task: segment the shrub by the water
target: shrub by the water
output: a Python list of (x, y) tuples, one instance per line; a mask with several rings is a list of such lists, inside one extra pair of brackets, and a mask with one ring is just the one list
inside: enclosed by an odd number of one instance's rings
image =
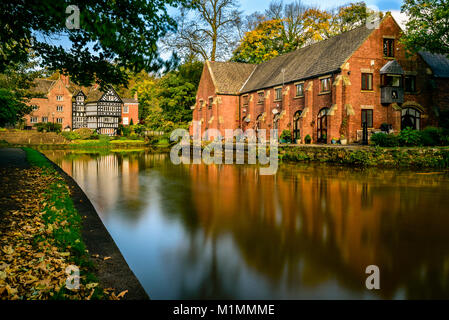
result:
[(291, 143), (291, 134), (290, 130), (283, 130), (281, 134), (280, 139), (283, 140), (288, 143)]
[(420, 131), (407, 128), (403, 130), (397, 135), (391, 134), (387, 134), (382, 132), (373, 134), (371, 137), (371, 143), (376, 146), (385, 147), (393, 147), (404, 146), (408, 147), (421, 146), (445, 146), (449, 145), (449, 132), (447, 129), (431, 127), (428, 127)]
[(34, 125), (36, 128), (38, 132), (61, 132), (62, 126), (60, 123), (46, 122), (41, 122)]

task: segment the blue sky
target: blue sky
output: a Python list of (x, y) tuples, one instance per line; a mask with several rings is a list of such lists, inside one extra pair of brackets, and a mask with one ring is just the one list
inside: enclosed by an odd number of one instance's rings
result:
[[(374, 6), (382, 11), (391, 11), (393, 16), (399, 24), (403, 25), (405, 16), (400, 13), (400, 9), (402, 4), (402, 0), (365, 0), (365, 3), (369, 6)], [(256, 11), (262, 12), (268, 7), (271, 0), (240, 0), (240, 9), (246, 14), (250, 14)], [(364, 0), (330, 0), (326, 1), (314, 0), (302, 0), (303, 3), (307, 5), (312, 5), (324, 9), (330, 9), (351, 3)], [(57, 40), (53, 41), (53, 43), (62, 45), (65, 49), (69, 49), (71, 46), (71, 42), (66, 37), (62, 37)], [(293, 2), (295, 0), (284, 0), (285, 4)], [(162, 54), (163, 58), (169, 58), (164, 55)], [(168, 11), (172, 13), (172, 10)]]
[[(245, 13), (249, 14), (255, 11), (264, 11), (268, 6), (271, 0), (241, 0), (241, 8)], [(373, 5), (377, 7), (383, 11), (399, 11), (402, 4), (402, 0), (368, 0), (364, 2), (368, 5)], [(333, 8), (353, 2), (357, 2), (357, 0), (350, 1), (342, 0), (321, 1), (319, 0), (303, 0), (303, 3), (311, 5), (320, 7), (322, 9), (328, 9)], [(294, 0), (284, 0), (284, 3), (294, 2)]]

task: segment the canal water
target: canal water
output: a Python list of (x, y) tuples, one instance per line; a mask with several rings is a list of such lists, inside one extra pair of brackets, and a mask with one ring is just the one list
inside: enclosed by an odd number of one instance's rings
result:
[[(449, 298), (449, 175), (444, 172), (418, 172), (372, 169), (364, 170), (316, 164), (281, 164), (275, 176), (260, 176), (257, 166), (241, 165), (173, 165), (168, 155), (145, 152), (98, 154), (46, 150), (45, 154), (76, 180), (92, 202), (123, 255), (151, 298), (156, 299), (192, 299), (215, 298), (248, 299), (380, 299)], [(378, 265), (380, 273), (380, 290), (368, 290), (365, 285), (368, 265)]]

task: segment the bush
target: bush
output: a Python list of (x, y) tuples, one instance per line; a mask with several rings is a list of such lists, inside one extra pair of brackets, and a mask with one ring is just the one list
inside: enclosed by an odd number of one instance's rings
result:
[(62, 125), (58, 123), (48, 122), (42, 122), (34, 125), (36, 128), (38, 132), (57, 132), (57, 133), (61, 132), (62, 126)]
[(380, 132), (372, 135), (370, 140), (373, 145), (383, 147), (395, 147), (399, 146), (399, 140), (397, 136), (392, 134), (387, 134)]
[(421, 138), (421, 133), (417, 130), (407, 128), (402, 130), (401, 131), (398, 136), (400, 146), (418, 146), (422, 145)]
[(60, 133), (63, 137), (69, 140), (74, 140), (81, 139), (80, 135), (77, 132), (73, 131), (65, 131)]
[(281, 134), (280, 139), (283, 140), (288, 143), (291, 143), (292, 139), (291, 138), (291, 134), (290, 130), (283, 130)]
[(420, 131), (421, 137), (421, 141), (424, 146), (436, 146), (447, 145), (448, 132), (446, 132), (446, 130), (440, 128), (432, 127), (426, 127), (424, 130)]
[(78, 134), (79, 138), (84, 140), (86, 139), (90, 139), (92, 136), (94, 132), (92, 129), (86, 128), (81, 128), (73, 131), (74, 133)]
[(312, 140), (311, 136), (309, 134), (305, 136), (304, 140), (306, 144), (310, 144)]

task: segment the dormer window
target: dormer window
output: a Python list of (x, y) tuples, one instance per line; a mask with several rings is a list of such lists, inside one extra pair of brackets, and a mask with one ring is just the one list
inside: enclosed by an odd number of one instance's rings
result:
[(57, 101), (63, 101), (63, 96), (61, 95), (57, 95), (56, 98)]
[(384, 38), (383, 41), (383, 51), (384, 57), (394, 57), (394, 39)]
[(80, 95), (76, 97), (76, 100), (79, 102), (83, 102), (84, 98), (82, 95)]

